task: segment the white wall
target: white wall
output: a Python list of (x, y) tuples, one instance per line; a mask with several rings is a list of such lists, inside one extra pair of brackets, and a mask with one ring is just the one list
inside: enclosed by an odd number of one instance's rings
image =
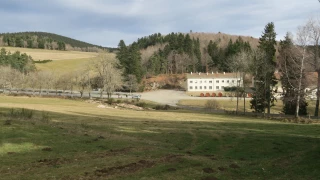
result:
[[(188, 79), (187, 87), (188, 91), (195, 92), (201, 92), (220, 91), (224, 91), (224, 88), (222, 87), (228, 87), (237, 86), (237, 80), (240, 80), (240, 78), (214, 78), (216, 79), (210, 78), (197, 78), (191, 78), (193, 79)], [(240, 86), (242, 86), (242, 80), (240, 83)]]
[[(200, 92), (207, 91), (214, 91), (214, 79), (210, 78), (206, 79), (199, 79), (193, 78), (195, 79), (188, 79), (188, 91)], [(211, 86), (211, 90), (210, 88)]]

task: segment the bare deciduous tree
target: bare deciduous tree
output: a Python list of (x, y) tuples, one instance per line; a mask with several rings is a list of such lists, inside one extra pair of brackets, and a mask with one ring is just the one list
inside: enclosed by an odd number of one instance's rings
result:
[(100, 97), (102, 98), (103, 92), (103, 91), (107, 91), (108, 98), (111, 98), (112, 93), (117, 89), (120, 88), (123, 83), (122, 76), (122, 70), (118, 68), (119, 64), (118, 60), (114, 57), (110, 57), (107, 53), (103, 52), (100, 52), (99, 55), (95, 61), (93, 62), (94, 64), (95, 69), (98, 73), (102, 86)]
[(319, 18), (315, 19), (316, 18), (312, 18), (307, 22), (306, 27), (306, 31), (308, 31), (309, 38), (310, 40), (308, 45), (312, 45), (313, 47), (313, 57), (314, 57), (312, 61), (308, 61), (316, 72), (317, 72), (318, 76), (317, 89), (317, 98), (316, 103), (315, 112), (314, 116), (318, 117), (319, 112), (320, 94), (320, 69), (319, 50), (320, 31), (320, 20)]

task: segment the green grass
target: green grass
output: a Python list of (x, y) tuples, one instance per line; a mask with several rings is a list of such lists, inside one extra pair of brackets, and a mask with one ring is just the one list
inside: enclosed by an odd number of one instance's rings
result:
[[(235, 97), (230, 100), (216, 98), (215, 100), (217, 100), (221, 107), (221, 109), (232, 110), (236, 110), (236, 105), (237, 101)], [(193, 100), (187, 99), (183, 100), (178, 101), (178, 105), (192, 106), (199, 107), (205, 107), (207, 100), (195, 99)], [(283, 105), (281, 100), (277, 100), (271, 108), (271, 113), (273, 113), (277, 114), (281, 112), (282, 112)], [(316, 101), (308, 101), (308, 108), (307, 106), (308, 112), (311, 116), (312, 115), (314, 114), (315, 102)], [(243, 98), (241, 99), (239, 99), (239, 111), (243, 112), (244, 106), (244, 102)], [(250, 100), (248, 97), (246, 100), (246, 112), (252, 112), (252, 109), (250, 109)]]
[[(208, 177), (220, 179), (320, 179), (320, 128), (319, 124), (293, 124), (253, 118), (178, 111), (140, 111), (96, 108), (97, 104), (91, 104), (80, 101), (46, 98), (28, 98), (0, 96), (0, 169), (1, 179), (131, 179), (203, 179)], [(34, 113), (32, 119), (14, 118), (10, 117), (11, 107), (32, 109)], [(48, 111), (49, 121), (43, 121), (43, 110)], [(11, 125), (3, 125), (7, 119), (11, 119)], [(212, 169), (213, 173), (204, 172), (205, 168)]]

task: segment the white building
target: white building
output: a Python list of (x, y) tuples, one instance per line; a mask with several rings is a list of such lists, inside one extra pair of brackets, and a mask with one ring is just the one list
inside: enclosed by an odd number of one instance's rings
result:
[(242, 80), (239, 75), (240, 74), (232, 73), (220, 73), (216, 72), (218, 73), (191, 73), (187, 75), (187, 91), (192, 92), (211, 92), (224, 91), (224, 87), (242, 86)]

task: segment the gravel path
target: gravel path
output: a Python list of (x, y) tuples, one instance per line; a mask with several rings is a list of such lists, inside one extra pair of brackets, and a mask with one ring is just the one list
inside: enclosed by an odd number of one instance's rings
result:
[[(186, 95), (185, 91), (166, 90), (156, 90), (158, 91), (153, 91), (141, 93), (141, 99), (146, 100), (153, 101), (162, 104), (167, 104), (172, 106), (176, 106), (176, 104), (180, 101), (178, 100), (187, 99), (214, 99), (214, 97), (194, 97)], [(219, 97), (219, 99), (230, 99), (227, 97)]]

